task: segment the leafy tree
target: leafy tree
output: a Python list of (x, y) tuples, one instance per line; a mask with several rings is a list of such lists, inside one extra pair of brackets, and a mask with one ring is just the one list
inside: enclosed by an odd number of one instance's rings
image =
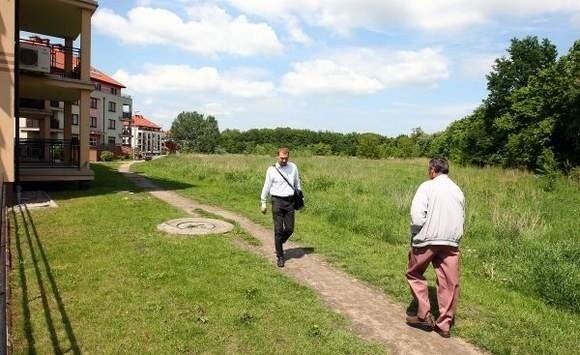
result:
[(366, 133), (359, 136), (357, 150), (357, 155), (362, 157), (369, 158), (377, 159), (381, 156), (381, 152), (380, 145), (381, 141), (379, 136), (375, 134), (371, 133)]
[(171, 131), (174, 139), (181, 144), (182, 148), (187, 151), (206, 153), (213, 153), (218, 145), (220, 136), (217, 120), (212, 116), (205, 117), (205, 115), (195, 112), (181, 112), (172, 123)]

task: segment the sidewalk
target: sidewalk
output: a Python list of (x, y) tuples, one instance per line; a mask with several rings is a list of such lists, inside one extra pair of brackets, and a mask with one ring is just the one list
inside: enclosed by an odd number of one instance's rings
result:
[[(286, 263), (285, 267), (279, 270), (304, 285), (314, 290), (330, 308), (346, 317), (350, 322), (355, 333), (365, 339), (384, 343), (392, 354), (482, 354), (483, 352), (472, 345), (458, 338), (443, 339), (433, 331), (429, 333), (408, 327), (405, 323), (405, 309), (393, 301), (380, 290), (366, 284), (341, 271), (334, 268), (313, 254), (306, 253), (298, 244), (289, 242), (284, 245), (288, 251), (295, 254), (295, 258)], [(263, 256), (275, 265), (273, 231), (253, 222), (247, 218), (217, 207), (202, 204), (161, 188), (144, 177), (129, 171), (132, 162), (120, 165), (119, 171), (137, 186), (143, 188), (157, 198), (190, 214), (195, 215), (195, 209), (200, 209), (237, 223), (245, 230), (262, 243), (259, 247), (245, 244), (243, 248)]]

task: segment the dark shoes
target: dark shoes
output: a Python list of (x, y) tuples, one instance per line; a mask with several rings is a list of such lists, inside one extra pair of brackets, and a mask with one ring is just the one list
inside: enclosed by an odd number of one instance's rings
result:
[(450, 332), (448, 331), (441, 330), (439, 327), (435, 326), (433, 330), (442, 337), (445, 338), (450, 338)]
[(435, 325), (432, 317), (430, 313), (428, 313), (425, 319), (422, 319), (415, 315), (413, 316), (407, 316), (406, 318), (406, 322), (409, 326), (420, 329), (426, 331), (431, 331), (434, 329)]
[(285, 263), (283, 255), (282, 257), (277, 257), (277, 266), (281, 268), (284, 267)]

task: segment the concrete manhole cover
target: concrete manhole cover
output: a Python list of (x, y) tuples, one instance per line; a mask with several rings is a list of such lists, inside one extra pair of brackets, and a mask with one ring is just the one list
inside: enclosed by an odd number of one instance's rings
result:
[(228, 232), (233, 229), (233, 225), (229, 223), (220, 220), (203, 218), (183, 218), (167, 221), (157, 226), (158, 230), (171, 234), (188, 235), (216, 234), (220, 234)]

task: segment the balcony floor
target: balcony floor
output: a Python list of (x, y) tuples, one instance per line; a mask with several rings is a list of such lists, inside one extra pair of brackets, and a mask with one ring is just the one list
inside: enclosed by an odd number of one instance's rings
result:
[(90, 181), (94, 180), (94, 173), (89, 167), (77, 168), (78, 167), (70, 168), (64, 167), (54, 168), (34, 167), (36, 168), (24, 167), (19, 168), (19, 179), (23, 182), (37, 182), (44, 181), (42, 182), (59, 181)]

